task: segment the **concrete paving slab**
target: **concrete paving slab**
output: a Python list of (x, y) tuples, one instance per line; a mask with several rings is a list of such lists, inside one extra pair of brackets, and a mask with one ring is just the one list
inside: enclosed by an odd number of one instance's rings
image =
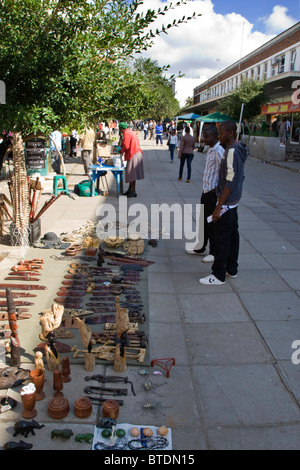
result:
[[(275, 269), (279, 270), (286, 269), (290, 270), (294, 269), (300, 271), (300, 254), (296, 253), (269, 253), (264, 255), (265, 258)], [(295, 275), (297, 276), (296, 272)]]
[(292, 229), (294, 230), (279, 229), (278, 227), (278, 233), (287, 240), (291, 242), (298, 242), (300, 238), (300, 231), (298, 230)]
[(154, 272), (150, 273), (149, 271), (149, 293), (161, 293), (159, 294), (171, 293), (175, 294), (175, 287), (173, 281), (163, 273), (159, 272)]
[(271, 352), (276, 359), (287, 360), (291, 358), (293, 352), (292, 347), (293, 342), (298, 339), (300, 328), (300, 320), (293, 320), (289, 319), (284, 321), (276, 320), (278, 321), (257, 321), (256, 324)]
[(216, 429), (210, 429), (208, 432), (210, 445), (212, 450), (266, 450), (266, 449), (275, 451), (282, 450), (298, 450), (298, 437), (300, 430), (299, 424), (292, 424), (290, 425), (282, 425), (266, 427), (239, 427), (235, 428), (218, 426)]
[(299, 349), (291, 349), (291, 352), (295, 354), (294, 362), (298, 362), (294, 364), (292, 360), (279, 360), (277, 364), (278, 370), (281, 375), (284, 382), (287, 388), (293, 396), (300, 405), (300, 374), (299, 357), (300, 357), (299, 353)]
[(209, 295), (201, 294), (179, 295), (178, 299), (180, 303), (184, 320), (187, 323), (203, 324), (210, 323), (214, 324), (217, 323), (225, 323), (249, 321), (248, 317), (236, 294), (232, 293), (212, 293)]
[(180, 306), (178, 303), (178, 299), (176, 295), (172, 294), (160, 294), (159, 296), (155, 293), (149, 295), (149, 304), (150, 314), (153, 322), (172, 323), (181, 323), (181, 318)]
[[(200, 393), (205, 421), (208, 427), (235, 426), (242, 427), (251, 426), (259, 429), (263, 426), (278, 425), (293, 423), (300, 424), (300, 415), (299, 408), (289, 393), (285, 388), (273, 365), (269, 364), (251, 364), (246, 367), (242, 365), (228, 365), (204, 367), (199, 365), (193, 367), (193, 375)], [(280, 447), (278, 441), (276, 445)]]
[(268, 262), (261, 254), (257, 253), (240, 253), (239, 256), (239, 265), (243, 266), (243, 269), (247, 270), (252, 269), (261, 269), (265, 270), (270, 268), (270, 264)]
[(282, 238), (281, 240), (275, 241), (268, 240), (262, 241), (251, 240), (251, 243), (254, 248), (259, 252), (265, 255), (270, 253), (277, 254), (284, 254), (297, 253), (299, 252), (298, 248), (291, 243), (286, 240), (287, 239)]
[(264, 269), (256, 270), (244, 270), (240, 269), (237, 278), (227, 280), (231, 284), (233, 289), (240, 292), (255, 292), (278, 291), (286, 291), (290, 290), (288, 284), (282, 280), (281, 275), (277, 274), (275, 270), (270, 269), (268, 270)]
[(168, 257), (164, 256), (153, 256), (149, 255), (148, 259), (154, 262), (154, 264), (150, 265), (148, 268), (149, 273), (160, 272), (169, 272), (170, 270), (170, 265)]
[(184, 265), (185, 272), (195, 272), (195, 278), (204, 277), (208, 271), (208, 275), (211, 271), (211, 267), (212, 263), (203, 263), (202, 261), (203, 257), (194, 255), (190, 255), (185, 253), (184, 254), (175, 256), (170, 258), (170, 269), (172, 273), (182, 272), (182, 266)]
[(196, 325), (187, 324), (185, 328), (188, 340), (187, 345), (190, 362), (195, 365), (213, 365), (220, 364), (224, 365), (231, 364), (243, 364), (262, 363), (269, 362), (273, 360), (265, 345), (261, 340), (257, 334), (257, 330), (253, 325), (246, 322), (236, 323), (225, 323), (203, 324)]
[(255, 241), (259, 241), (263, 242), (270, 241), (277, 241), (279, 242), (283, 239), (281, 238), (286, 239), (285, 235), (283, 237), (275, 231), (269, 228), (267, 229), (262, 230), (254, 229), (248, 229), (246, 230), (243, 225), (240, 228), (240, 232), (247, 241), (248, 239), (250, 243), (251, 243)]
[(240, 234), (240, 248), (239, 252), (240, 254), (249, 253), (257, 253), (257, 251), (253, 245), (252, 247), (252, 240), (250, 244), (250, 242), (244, 238), (244, 236)]
[(244, 306), (247, 310), (249, 314), (254, 321), (261, 320), (271, 320), (275, 321), (279, 320), (300, 319), (300, 298), (293, 292), (257, 292), (253, 293), (240, 293), (239, 296)]
[(299, 291), (300, 289), (300, 279), (298, 270), (281, 269), (279, 270), (278, 271), (279, 275), (281, 276), (290, 288)]
[(185, 332), (174, 323), (170, 324), (166, 321), (164, 329), (160, 322), (156, 323), (153, 322), (149, 327), (149, 337), (151, 337), (150, 351), (151, 359), (155, 359), (173, 357), (176, 359), (176, 363), (180, 365), (189, 363), (186, 348), (186, 339)]

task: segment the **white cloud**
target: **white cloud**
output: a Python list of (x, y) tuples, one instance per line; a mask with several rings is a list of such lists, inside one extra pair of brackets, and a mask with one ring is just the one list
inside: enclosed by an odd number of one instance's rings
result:
[(293, 25), (298, 21), (288, 14), (288, 10), (285, 6), (277, 5), (273, 7), (272, 14), (267, 18), (262, 19), (264, 24), (265, 24), (267, 32), (271, 34), (279, 34)]
[[(160, 66), (170, 65), (169, 73), (177, 75), (181, 71), (188, 78), (198, 78), (201, 83), (257, 48), (274, 37), (275, 33), (270, 31), (265, 34), (253, 30), (253, 25), (246, 18), (234, 12), (226, 15), (217, 14), (214, 10), (214, 6), (211, 0), (194, 0), (168, 11), (164, 16), (159, 16), (156, 22), (152, 24), (153, 32), (163, 24), (166, 25), (183, 16), (191, 16), (195, 12), (201, 16), (168, 30), (168, 34), (162, 34), (154, 39), (154, 45), (142, 55), (157, 61)], [(272, 15), (264, 21), (266, 25), (274, 24), (278, 21), (282, 21), (280, 32), (290, 26), (286, 7), (273, 7)], [(145, 0), (142, 6), (143, 10), (163, 8), (167, 4), (157, 0)], [(188, 83), (186, 87), (186, 96), (180, 99), (180, 104), (184, 103), (185, 99), (193, 94), (193, 89), (188, 89)]]

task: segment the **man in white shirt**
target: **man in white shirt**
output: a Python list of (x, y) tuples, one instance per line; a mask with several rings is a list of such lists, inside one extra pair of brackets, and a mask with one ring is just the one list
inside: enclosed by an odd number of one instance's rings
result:
[(183, 130), (182, 135), (183, 137), (186, 133), (186, 128), (189, 127), (190, 129), (190, 135), (193, 136), (193, 131), (192, 127), (191, 127), (189, 122), (187, 123), (186, 124), (186, 125)]
[[(218, 129), (213, 125), (206, 127), (203, 131), (203, 137), (204, 143), (210, 147), (206, 156), (206, 164), (203, 179), (203, 191), (201, 197), (201, 203), (204, 207), (204, 239), (203, 246), (199, 248), (196, 247), (192, 250), (185, 250), (189, 254), (204, 256), (202, 262), (213, 262), (216, 248), (216, 224), (207, 222), (207, 218), (214, 212), (217, 202), (216, 189), (218, 184), (221, 161), (225, 151), (218, 140)], [(205, 256), (207, 243), (209, 242), (209, 254)]]

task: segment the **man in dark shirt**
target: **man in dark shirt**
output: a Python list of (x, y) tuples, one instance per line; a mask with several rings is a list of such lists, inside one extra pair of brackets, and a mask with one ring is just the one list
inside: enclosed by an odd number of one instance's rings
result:
[(206, 285), (219, 285), (224, 284), (226, 275), (236, 278), (238, 266), (239, 242), (238, 220), (237, 207), (242, 195), (242, 189), (244, 178), (244, 164), (248, 155), (248, 149), (235, 141), (236, 125), (233, 121), (226, 121), (221, 124), (219, 128), (219, 139), (221, 143), (226, 145), (226, 150), (221, 162), (217, 192), (217, 204), (212, 216), (212, 223), (217, 223), (217, 244), (214, 262), (212, 266), (212, 274), (204, 278), (199, 279), (200, 283)]

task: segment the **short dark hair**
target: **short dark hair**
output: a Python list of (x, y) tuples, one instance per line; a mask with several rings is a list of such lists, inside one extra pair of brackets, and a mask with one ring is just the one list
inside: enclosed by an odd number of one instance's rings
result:
[(214, 125), (210, 125), (206, 127), (204, 127), (203, 132), (213, 136), (218, 137), (218, 130), (216, 126)]
[(226, 130), (230, 132), (231, 131), (235, 134), (237, 131), (237, 126), (235, 122), (231, 120), (226, 121), (222, 122), (221, 121), (221, 126), (225, 128)]
[(190, 127), (188, 126), (186, 126), (185, 131), (186, 133), (190, 133)]

